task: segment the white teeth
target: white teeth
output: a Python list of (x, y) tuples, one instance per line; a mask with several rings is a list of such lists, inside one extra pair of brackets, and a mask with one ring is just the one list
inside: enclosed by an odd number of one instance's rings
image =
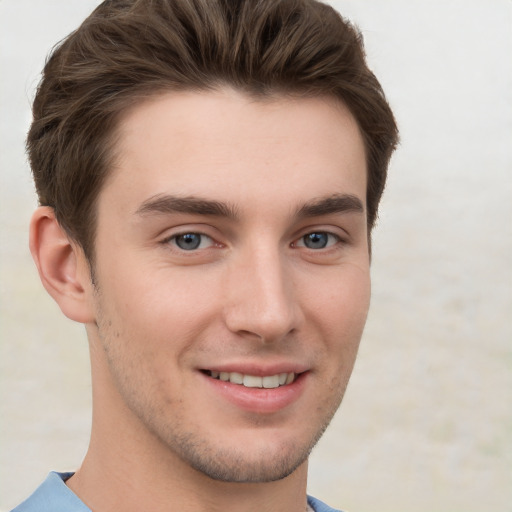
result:
[(236, 372), (231, 372), (230, 375), (230, 379), (229, 379), (231, 383), (239, 384), (243, 384), (244, 382), (245, 377), (241, 374)]
[(210, 371), (209, 373), (212, 378), (241, 385), (252, 388), (260, 388), (271, 389), (290, 384), (295, 381), (296, 373), (284, 373), (262, 377), (260, 376), (246, 375), (236, 372), (226, 372)]
[(259, 388), (263, 387), (262, 384), (262, 377), (248, 375), (244, 375), (243, 380), (243, 385), (246, 387)]
[(275, 388), (279, 387), (279, 375), (275, 375), (273, 376), (267, 376), (262, 379), (263, 388)]

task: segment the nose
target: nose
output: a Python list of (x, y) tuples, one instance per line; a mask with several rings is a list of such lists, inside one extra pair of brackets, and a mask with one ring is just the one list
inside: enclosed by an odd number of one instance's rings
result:
[(228, 329), (244, 337), (257, 339), (267, 343), (279, 341), (297, 329), (300, 325), (302, 318), (297, 292), (292, 279), (291, 270), (277, 250), (269, 250), (261, 247), (250, 255), (241, 255), (236, 262), (233, 262), (224, 283), (227, 296), (225, 311), (225, 321)]

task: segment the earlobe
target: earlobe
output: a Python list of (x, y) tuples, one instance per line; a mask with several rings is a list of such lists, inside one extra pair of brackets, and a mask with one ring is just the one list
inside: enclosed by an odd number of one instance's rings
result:
[(91, 282), (88, 264), (81, 248), (74, 242), (70, 240), (67, 234), (57, 221), (53, 208), (49, 207), (39, 207), (33, 214), (30, 225), (30, 250), (38, 270), (43, 285), (47, 291), (57, 303), (62, 311), (68, 318), (81, 323), (89, 323), (94, 321), (93, 300), (93, 286)]

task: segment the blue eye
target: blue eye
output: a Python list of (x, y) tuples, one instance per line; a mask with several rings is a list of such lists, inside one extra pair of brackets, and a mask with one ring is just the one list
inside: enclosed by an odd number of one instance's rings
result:
[(191, 251), (204, 248), (212, 244), (212, 239), (204, 234), (196, 233), (185, 233), (178, 235), (174, 236), (171, 240), (179, 249), (186, 251)]
[(303, 236), (297, 244), (299, 246), (303, 246), (309, 249), (323, 249), (334, 244), (339, 240), (338, 237), (330, 233), (322, 232), (313, 232)]

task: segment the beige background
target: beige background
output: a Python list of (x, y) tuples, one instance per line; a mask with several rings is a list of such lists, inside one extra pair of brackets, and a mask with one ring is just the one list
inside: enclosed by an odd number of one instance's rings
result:
[[(355, 512), (449, 512), (512, 511), (512, 183), (512, 0), (343, 0), (332, 3), (363, 29), (371, 63), (395, 108), (402, 134), (402, 145), (394, 160), (374, 244), (373, 303), (358, 362), (346, 399), (337, 417), (313, 455), (311, 465), (310, 492), (336, 506)], [(0, 254), (1, 258), (0, 437), (0, 510), (6, 512), (32, 490), (51, 469), (72, 470), (78, 466), (88, 444), (90, 388), (84, 328), (67, 321), (43, 292), (27, 250), (27, 226), (35, 200), (22, 142), (30, 120), (29, 105), (45, 55), (54, 43), (74, 28), (97, 2), (93, 0), (0, 0)]]

